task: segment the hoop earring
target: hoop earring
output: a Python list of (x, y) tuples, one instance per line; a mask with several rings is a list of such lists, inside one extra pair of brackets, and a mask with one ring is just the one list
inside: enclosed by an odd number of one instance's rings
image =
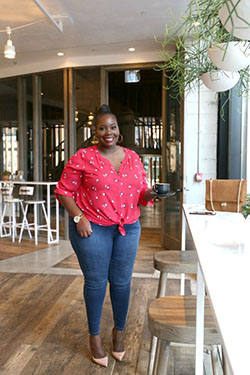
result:
[(94, 135), (91, 141), (92, 144), (97, 145), (99, 142), (99, 140), (97, 136), (95, 135)]
[(123, 135), (121, 134), (119, 134), (118, 141), (117, 143), (120, 144), (123, 142)]

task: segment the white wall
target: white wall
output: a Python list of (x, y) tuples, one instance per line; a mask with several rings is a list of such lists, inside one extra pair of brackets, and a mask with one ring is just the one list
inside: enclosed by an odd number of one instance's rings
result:
[(217, 109), (218, 97), (217, 93), (211, 91), (202, 84), (200, 92), (200, 124), (199, 159), (199, 170), (203, 175), (203, 182), (196, 182), (194, 178), (198, 168), (197, 164), (198, 154), (198, 92), (188, 94), (185, 99), (184, 108), (184, 159), (183, 184), (184, 182), (183, 199), (184, 203), (193, 204), (201, 204), (205, 203), (205, 180), (211, 178), (216, 178), (217, 140)]

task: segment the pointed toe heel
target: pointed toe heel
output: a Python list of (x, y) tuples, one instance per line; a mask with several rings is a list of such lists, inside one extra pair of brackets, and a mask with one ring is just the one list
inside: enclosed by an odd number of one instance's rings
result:
[(92, 361), (97, 364), (101, 366), (106, 367), (108, 366), (108, 356), (107, 356), (100, 358), (96, 358), (92, 356)]
[(121, 361), (122, 361), (125, 354), (125, 351), (121, 352), (116, 352), (112, 351), (112, 353), (111, 351), (112, 355), (116, 360)]

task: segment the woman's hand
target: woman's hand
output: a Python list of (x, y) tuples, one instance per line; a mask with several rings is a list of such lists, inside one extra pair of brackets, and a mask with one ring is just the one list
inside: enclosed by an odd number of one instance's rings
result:
[[(68, 212), (72, 218), (80, 214), (83, 214), (80, 210), (76, 204), (74, 199), (70, 197), (61, 195), (58, 194), (58, 195), (60, 202), (63, 206)], [(80, 220), (79, 223), (76, 224), (76, 228), (78, 233), (81, 237), (87, 238), (88, 237), (92, 234), (92, 230), (91, 225), (88, 219), (83, 215)]]
[(150, 188), (146, 190), (145, 195), (144, 197), (146, 201), (150, 201), (154, 199), (157, 195), (155, 191), (151, 188)]
[(92, 235), (92, 230), (91, 225), (88, 219), (84, 216), (83, 216), (79, 222), (79, 223), (76, 224), (76, 228), (78, 233), (81, 237), (86, 238)]

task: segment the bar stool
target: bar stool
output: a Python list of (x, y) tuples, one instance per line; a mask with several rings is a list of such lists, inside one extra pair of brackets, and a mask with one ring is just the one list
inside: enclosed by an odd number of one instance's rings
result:
[[(24, 202), (25, 205), (23, 219), (21, 227), (21, 229), (19, 237), (19, 242), (20, 244), (22, 238), (23, 230), (26, 229), (29, 231), (30, 229), (34, 230), (35, 240), (35, 245), (39, 244), (38, 243), (38, 231), (41, 230), (47, 231), (49, 230), (48, 225), (48, 219), (45, 207), (45, 200), (39, 200), (25, 199)], [(32, 196), (34, 191), (34, 187), (32, 186), (23, 186), (25, 187), (21, 187), (19, 191), (19, 195), (30, 196)], [(38, 209), (39, 205), (41, 207), (44, 215), (45, 220), (45, 224), (38, 224)], [(34, 217), (34, 221), (33, 222), (29, 222), (27, 218), (27, 215), (29, 206), (33, 206)], [(52, 234), (50, 234), (51, 239), (52, 238)]]
[[(5, 186), (1, 188), (1, 193), (3, 197), (2, 201), (3, 205), (2, 214), (0, 224), (0, 236), (3, 237), (12, 236), (12, 242), (15, 242), (15, 239), (17, 235), (17, 228), (20, 227), (20, 223), (17, 223), (16, 219), (16, 215), (19, 207), (22, 212), (23, 215), (24, 213), (23, 199), (17, 198), (13, 198), (12, 193), (13, 195), (13, 187), (11, 186)], [(8, 221), (4, 220), (5, 216), (7, 216), (7, 210), (8, 206), (10, 211), (8, 215), (9, 217)], [(9, 232), (7, 232), (6, 228), (9, 228)]]
[(160, 251), (154, 254), (154, 268), (160, 272), (160, 278), (158, 286), (157, 298), (160, 297), (165, 296), (166, 292), (167, 280), (169, 273), (182, 274), (182, 273), (187, 274), (197, 274), (197, 259), (196, 252), (192, 250), (183, 251), (175, 250), (170, 250), (168, 251)]
[[(188, 251), (170, 250), (168, 251), (160, 251), (154, 254), (154, 268), (160, 272), (160, 277), (159, 281), (157, 294), (156, 298), (162, 297), (166, 295), (167, 279), (169, 273), (182, 274), (180, 273), (189, 274), (197, 274), (197, 259), (195, 251)], [(158, 352), (156, 355), (157, 340), (157, 336), (152, 336), (151, 341), (149, 362), (148, 369), (148, 375), (152, 375), (153, 373), (154, 362), (156, 357), (157, 362)]]
[[(194, 344), (196, 340), (196, 296), (182, 296), (167, 296), (156, 299), (150, 303), (148, 314), (148, 326), (151, 333), (159, 339), (160, 343), (159, 359), (155, 366), (155, 375), (167, 375), (167, 370), (169, 355), (170, 343), (177, 343)], [(210, 307), (208, 297), (205, 297), (204, 337), (204, 343), (207, 345), (217, 345), (222, 344), (220, 336), (215, 326), (213, 313)]]

